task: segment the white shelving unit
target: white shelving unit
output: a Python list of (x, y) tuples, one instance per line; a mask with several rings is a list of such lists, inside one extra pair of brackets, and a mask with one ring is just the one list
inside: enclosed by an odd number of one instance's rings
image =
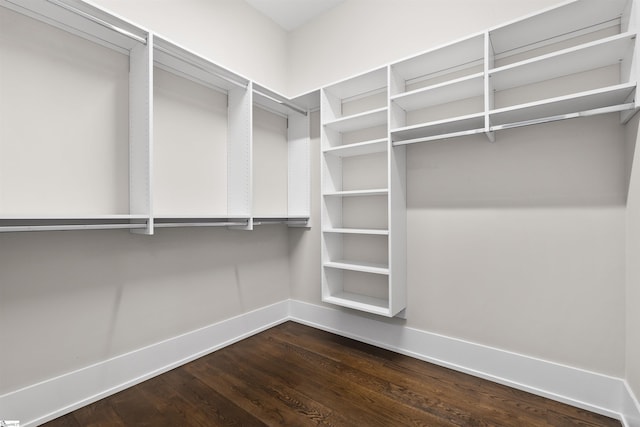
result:
[[(150, 107), (149, 103), (151, 67), (150, 36), (147, 31), (79, 1), (28, 1), (12, 2), (1, 0), (0, 7), (3, 21), (2, 36), (7, 44), (19, 44), (26, 39), (44, 49), (6, 49), (0, 52), (3, 79), (0, 83), (1, 146), (0, 181), (0, 231), (103, 229), (123, 228), (142, 233), (151, 233), (149, 186)], [(125, 114), (128, 106), (128, 134), (120, 129), (108, 128), (89, 113), (115, 111)], [(72, 60), (88, 69), (98, 69), (103, 71), (79, 73), (73, 68), (65, 67), (64, 55), (75, 55)], [(28, 88), (21, 87), (16, 81), (27, 81), (29, 72), (39, 71), (46, 65), (50, 71), (32, 78)], [(48, 45), (50, 37), (64, 40), (65, 50)], [(94, 92), (102, 87), (112, 87), (116, 95)], [(56, 98), (68, 99), (66, 103), (57, 103)], [(40, 98), (30, 100), (29, 94), (37, 94)], [(26, 125), (34, 122), (34, 116), (39, 126)]]
[[(326, 87), (321, 90), (322, 184), (322, 295), (325, 302), (386, 316), (396, 316), (405, 306), (406, 221), (405, 216), (405, 150), (407, 145), (484, 134), (492, 141), (499, 130), (599, 114), (618, 113), (623, 124), (640, 108), (636, 94), (639, 62), (637, 37), (638, 3), (632, 0), (576, 0), (444, 45), (378, 69)], [(365, 174), (357, 187), (350, 169), (387, 172), (386, 180), (373, 182)], [(387, 163), (375, 165), (373, 161), (357, 160), (383, 155)], [(385, 257), (373, 252), (372, 248), (385, 248)]]
[(406, 307), (404, 270), (405, 266), (404, 247), (406, 228), (404, 193), (404, 153), (402, 149), (391, 150), (388, 130), (389, 116), (388, 93), (388, 69), (385, 67), (322, 89), (321, 93), (322, 199), (322, 298), (326, 302), (390, 317), (397, 315)]
[(485, 132), (485, 120), (484, 103), (485, 81), (484, 62), (485, 34), (479, 34), (447, 45), (390, 66), (391, 79), (390, 104), (391, 112), (391, 133), (393, 141), (404, 144), (413, 142), (448, 138)]
[(493, 141), (495, 131), (533, 124), (604, 113), (621, 112), (621, 121), (625, 123), (638, 108), (638, 102), (635, 98), (638, 72), (637, 19), (637, 4), (631, 0), (616, 0), (604, 2), (596, 0), (577, 0), (462, 39), (390, 65), (391, 81), (390, 87), (391, 137), (394, 146), (445, 139), (484, 133)]
[[(49, 106), (39, 100), (22, 109), (16, 107), (27, 92), (11, 79), (23, 81), (20, 70), (51, 68), (51, 62), (40, 67), (30, 63), (38, 60), (37, 53), (31, 58), (13, 57), (11, 51), (2, 52), (3, 79), (0, 92), (2, 123), (0, 162), (0, 231), (68, 230), (125, 228), (141, 234), (153, 234), (155, 228), (220, 226), (249, 230), (256, 224), (286, 223), (291, 226), (310, 226), (309, 111), (319, 105), (318, 91), (290, 100), (187, 49), (80, 0), (0, 0), (0, 5), (7, 41), (29, 33), (34, 45), (41, 43), (46, 56), (55, 55), (45, 49), (52, 31), (63, 34), (65, 49), (61, 56), (73, 51), (72, 44), (84, 43), (82, 49), (90, 68), (119, 68), (120, 75), (113, 77), (127, 82), (119, 93), (128, 105), (107, 105), (103, 110), (125, 115), (114, 122), (128, 122), (128, 137), (121, 129), (91, 128), (90, 143), (78, 133), (72, 138), (59, 118), (80, 117), (83, 110), (68, 105), (95, 105), (95, 100), (79, 91), (78, 101)], [(58, 132), (48, 133), (45, 145), (35, 126), (31, 134), (19, 127), (34, 116), (46, 119)], [(253, 145), (263, 143), (264, 128), (270, 140), (273, 129), (282, 123), (279, 145)], [(259, 194), (264, 198), (278, 193), (281, 202), (273, 209), (261, 209)], [(37, 77), (43, 88), (56, 88), (54, 82)], [(254, 111), (259, 111), (261, 124), (255, 123)], [(102, 86), (122, 85), (117, 79)], [(68, 92), (49, 97), (68, 98)], [(101, 115), (93, 115), (92, 120), (100, 121)], [(101, 137), (119, 133), (115, 138)], [(70, 80), (75, 76), (61, 76)]]

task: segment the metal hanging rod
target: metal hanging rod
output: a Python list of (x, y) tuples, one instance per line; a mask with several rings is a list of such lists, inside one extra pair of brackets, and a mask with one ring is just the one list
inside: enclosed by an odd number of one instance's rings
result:
[(501, 125), (491, 126), (488, 131), (502, 130), (514, 128), (557, 121), (575, 118), (592, 116), (601, 114), (631, 110), (635, 108), (635, 103), (627, 103), (613, 106), (599, 108), (577, 112), (560, 115), (550, 116), (542, 118), (528, 120)]
[(46, 0), (50, 3), (65, 9), (69, 11), (85, 18), (108, 29), (112, 30), (146, 45), (147, 43), (147, 38), (140, 36), (129, 31), (112, 24), (92, 15), (67, 4), (58, 0)]
[(59, 231), (82, 230), (95, 230), (118, 229), (139, 229), (146, 228), (146, 224), (80, 224), (76, 225), (70, 224), (65, 225), (61, 224), (59, 225), (44, 225), (0, 226), (0, 232), (12, 232), (35, 231)]
[(219, 78), (225, 81), (242, 88), (247, 89), (248, 84), (233, 79), (219, 73), (212, 69), (207, 68), (187, 59), (183, 56), (173, 52), (169, 50), (158, 45), (154, 45), (154, 49), (156, 49), (176, 59), (186, 62), (190, 65), (198, 69), (207, 73), (215, 74)]
[(267, 219), (258, 219), (253, 221), (253, 225), (257, 226), (260, 225), (307, 225), (309, 220), (305, 219), (275, 219), (271, 220)]
[(394, 141), (391, 145), (396, 146), (408, 145), (415, 143), (435, 141), (483, 133), (515, 128), (564, 120), (582, 117), (587, 117), (602, 114), (627, 111), (635, 109), (635, 103), (627, 103), (577, 112), (551, 116), (535, 119), (527, 120), (500, 125), (490, 126), (485, 132), (485, 129), (472, 129), (449, 133), (442, 135), (435, 135), (405, 140)]
[(240, 226), (247, 226), (249, 222), (174, 222), (172, 223), (154, 223), (154, 228), (165, 228), (172, 227), (170, 228), (185, 227), (217, 227)]
[(308, 112), (304, 110), (289, 102), (283, 99), (279, 99), (274, 96), (266, 94), (257, 89), (254, 88), (254, 93), (264, 97), (270, 100), (286, 107), (302, 115), (307, 116)]

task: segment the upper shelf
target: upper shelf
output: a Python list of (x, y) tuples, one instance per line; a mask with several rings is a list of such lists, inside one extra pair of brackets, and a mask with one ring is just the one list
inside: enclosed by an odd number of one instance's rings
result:
[(423, 138), (436, 139), (475, 134), (484, 132), (485, 128), (485, 112), (480, 112), (462, 116), (399, 128), (391, 130), (393, 142), (408, 141), (416, 139), (427, 140)]
[(391, 96), (409, 91), (407, 87), (423, 81), (427, 81), (426, 86), (437, 84), (436, 80), (441, 77), (456, 75), (466, 76), (482, 69), (484, 60), (484, 34), (480, 34), (443, 46), (391, 65), (392, 84)]
[(148, 32), (141, 28), (91, 5), (79, 0), (0, 0), (0, 5), (54, 26), (84, 38), (126, 54), (136, 46), (147, 43)]
[(490, 41), (494, 52), (497, 56), (516, 53), (519, 49), (529, 50), (562, 39), (570, 38), (581, 32), (589, 32), (598, 26), (606, 26), (623, 25), (622, 32), (628, 30), (622, 17), (627, 11), (631, 4), (631, 0), (582, 0), (569, 2), (562, 6), (553, 8), (510, 23), (493, 28), (489, 32)]
[(186, 78), (216, 89), (221, 89), (227, 91), (237, 87), (242, 87), (246, 88), (249, 84), (248, 80), (224, 68), (217, 65), (197, 54), (187, 49), (156, 35), (153, 39), (154, 53), (154, 64), (160, 68)]
[(378, 139), (333, 147), (323, 150), (324, 153), (327, 154), (342, 158), (384, 152), (387, 150), (387, 138)]
[(449, 81), (430, 86), (393, 96), (390, 98), (394, 103), (406, 111), (416, 110), (459, 100), (480, 96), (484, 95), (484, 73), (474, 73), (474, 74)]
[(289, 100), (265, 87), (255, 83), (253, 85), (253, 100), (255, 104), (273, 112), (286, 116), (293, 113), (300, 114), (305, 116), (308, 114), (307, 109), (303, 106), (298, 105), (293, 101)]
[(516, 125), (521, 122), (535, 120), (548, 117), (560, 116), (577, 112), (582, 112), (629, 103), (636, 89), (636, 84), (634, 82), (564, 96), (493, 110), (489, 112), (491, 126)]
[(620, 63), (628, 56), (635, 43), (636, 33), (625, 33), (537, 57), (490, 70), (489, 74), (493, 89), (498, 91), (564, 76)]
[(326, 127), (341, 133), (349, 132), (362, 129), (369, 128), (386, 124), (388, 108), (384, 107), (373, 110), (341, 118), (324, 123)]
[(385, 67), (349, 79), (329, 86), (325, 88), (325, 91), (334, 97), (340, 100), (347, 100), (350, 98), (379, 90), (387, 86), (387, 78), (386, 67)]

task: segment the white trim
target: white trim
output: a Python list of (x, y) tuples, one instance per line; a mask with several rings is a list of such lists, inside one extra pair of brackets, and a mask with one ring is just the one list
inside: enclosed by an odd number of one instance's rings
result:
[(620, 411), (622, 415), (621, 420), (625, 427), (640, 427), (640, 404), (637, 399), (633, 392), (625, 380), (624, 385), (625, 385), (622, 398), (622, 406)]
[(290, 311), (291, 320), (439, 365), (578, 407), (623, 421), (626, 427), (640, 427), (640, 409), (624, 380), (511, 352), (404, 326), (405, 322), (399, 319), (386, 320), (349, 311), (325, 307), (299, 301), (292, 300)]
[(621, 420), (624, 427), (640, 427), (640, 404), (626, 382), (622, 379), (596, 373), (462, 340), (407, 327), (402, 319), (384, 319), (346, 309), (336, 309), (295, 300), (285, 300), (169, 339), (0, 396), (0, 418), (21, 420), (22, 427), (34, 427), (84, 406), (288, 320), (294, 321), (446, 367)]
[(288, 317), (289, 301), (285, 300), (163, 341), (36, 384), (0, 396), (0, 418), (20, 420), (23, 427), (34, 427), (120, 391), (252, 335), (286, 321)]

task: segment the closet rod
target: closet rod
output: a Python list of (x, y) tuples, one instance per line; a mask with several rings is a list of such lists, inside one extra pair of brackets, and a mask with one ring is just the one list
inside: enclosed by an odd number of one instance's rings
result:
[(290, 103), (287, 101), (283, 99), (279, 99), (273, 96), (264, 93), (256, 89), (254, 89), (254, 93), (255, 93), (268, 99), (286, 107), (296, 112), (305, 116), (307, 116), (307, 111), (303, 110), (295, 105)]
[(308, 223), (308, 220), (304, 220), (300, 219), (301, 220), (272, 220), (274, 221), (266, 220), (258, 220), (253, 222), (253, 226), (264, 225), (305, 225), (305, 227)]
[(228, 77), (221, 74), (211, 69), (206, 68), (192, 61), (188, 60), (184, 57), (180, 55), (158, 45), (154, 45), (154, 49), (156, 49), (176, 59), (187, 62), (190, 65), (198, 69), (207, 73), (213, 74), (225, 81), (235, 85), (244, 89), (246, 89), (248, 85), (246, 83), (240, 82)]
[[(488, 132), (503, 130), (557, 121), (582, 117), (587, 117), (601, 114), (627, 111), (635, 109), (635, 103), (626, 103), (612, 106), (599, 108), (572, 113), (545, 117), (500, 125), (490, 126)], [(463, 131), (455, 132), (443, 135), (434, 135), (406, 140), (393, 141), (392, 146), (398, 146), (407, 145), (415, 143), (435, 141), (440, 141), (447, 139), (464, 136), (468, 136), (482, 133), (486, 133), (484, 129), (473, 129)]]
[(74, 7), (62, 2), (58, 0), (46, 0), (50, 3), (58, 6), (87, 19), (104, 27), (117, 32), (125, 36), (135, 40), (143, 44), (147, 45), (147, 38), (139, 36), (129, 31), (112, 24), (90, 14), (82, 11)]
[(246, 226), (249, 224), (246, 222), (193, 222), (161, 223), (154, 223), (154, 228), (183, 227), (216, 227), (239, 226)]
[(147, 228), (146, 224), (90, 224), (74, 225), (68, 224), (70, 225), (40, 225), (18, 226), (0, 226), (0, 232), (12, 232), (35, 231), (59, 231), (82, 230), (94, 230), (117, 229), (138, 229)]
[(508, 129), (557, 121), (582, 117), (587, 117), (607, 113), (627, 111), (635, 108), (635, 103), (627, 103), (612, 106), (593, 109), (584, 111), (552, 116), (536, 119), (528, 120), (501, 125), (491, 126), (488, 131), (494, 131)]

